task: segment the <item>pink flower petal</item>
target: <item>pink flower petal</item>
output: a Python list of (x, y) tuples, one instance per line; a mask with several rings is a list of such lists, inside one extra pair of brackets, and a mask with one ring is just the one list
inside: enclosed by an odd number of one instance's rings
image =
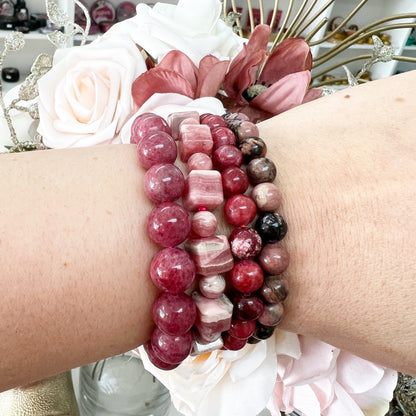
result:
[(212, 55), (208, 55), (203, 58), (200, 62), (199, 67), (199, 72), (198, 83), (195, 96), (198, 98), (208, 96), (215, 96), (219, 90), (222, 84), (229, 65), (229, 60), (222, 61)]
[(309, 46), (306, 41), (300, 38), (290, 38), (285, 40), (275, 48), (275, 49), (268, 59), (259, 79), (260, 82), (264, 81), (268, 84), (272, 84), (281, 79), (289, 74), (309, 70), (310, 72), (312, 65), (312, 57)]
[(197, 86), (198, 69), (187, 55), (182, 52), (178, 50), (172, 50), (166, 54), (157, 66), (157, 68), (162, 69), (173, 71), (178, 73), (184, 77), (189, 83), (194, 91), (196, 90)]
[(303, 101), (302, 104), (309, 102), (321, 97), (322, 95), (323, 90), (318, 88), (313, 88), (307, 91), (309, 92), (306, 93)]
[(250, 105), (255, 106), (263, 110), (276, 115), (302, 104), (310, 82), (310, 71), (297, 72), (299, 73), (290, 74), (274, 84), (261, 93), (250, 102)]
[(322, 416), (364, 416), (364, 414), (360, 408), (347, 392), (336, 382), (334, 385), (335, 394), (335, 398), (329, 407), (322, 412)]
[(246, 115), (247, 115), (251, 122), (256, 123), (271, 118), (274, 114), (268, 112), (256, 107), (248, 105), (249, 104), (243, 105), (238, 104), (234, 106), (233, 106), (228, 109), (229, 112), (240, 112)]
[(194, 97), (194, 90), (186, 79), (176, 72), (166, 70), (157, 68), (155, 68), (141, 74), (132, 84), (132, 93), (135, 110), (136, 112), (154, 93), (176, 93), (187, 96), (193, 99)]

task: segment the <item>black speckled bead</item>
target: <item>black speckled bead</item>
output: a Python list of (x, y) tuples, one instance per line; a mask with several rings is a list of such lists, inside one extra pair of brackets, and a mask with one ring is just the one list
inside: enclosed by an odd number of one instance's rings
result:
[(243, 160), (246, 165), (253, 159), (263, 157), (267, 154), (267, 147), (265, 143), (261, 138), (255, 137), (248, 137), (240, 142), (238, 146), (239, 150), (243, 153)]
[(246, 172), (249, 178), (252, 185), (256, 185), (260, 183), (267, 182), (273, 182), (276, 176), (276, 167), (274, 163), (270, 159), (263, 157), (251, 160), (249, 164), (247, 165)]
[(287, 232), (287, 223), (280, 214), (271, 212), (265, 212), (259, 214), (255, 224), (255, 229), (258, 233), (262, 239), (263, 245), (270, 243), (274, 243), (283, 239)]
[(256, 339), (263, 340), (270, 338), (273, 334), (275, 329), (275, 327), (271, 326), (265, 326), (258, 322), (256, 322), (256, 328), (254, 333), (252, 337)]

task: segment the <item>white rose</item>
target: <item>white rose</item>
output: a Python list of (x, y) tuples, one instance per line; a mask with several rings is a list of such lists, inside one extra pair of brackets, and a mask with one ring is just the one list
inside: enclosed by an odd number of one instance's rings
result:
[(55, 54), (53, 68), (38, 82), (39, 88), (39, 104), (40, 122), (38, 130), (43, 137), (45, 145), (52, 148), (81, 147), (105, 143), (120, 143), (118, 134), (125, 121), (132, 115), (133, 105), (131, 93), (131, 86), (133, 82), (142, 72), (146, 71), (146, 65), (142, 56), (134, 43), (131, 39), (117, 36), (112, 36), (105, 39), (101, 38), (89, 45), (58, 50)]
[(120, 33), (125, 36), (129, 36), (155, 59), (160, 60), (169, 50), (179, 50), (183, 52), (197, 65), (204, 56), (211, 54), (220, 59), (227, 59), (236, 56), (242, 48), (244, 40), (237, 35), (233, 31), (220, 17), (222, 10), (222, 6), (219, 0), (179, 0), (177, 6), (158, 2), (152, 8), (140, 2), (137, 7), (137, 15), (112, 27), (104, 36), (111, 36), (115, 33)]

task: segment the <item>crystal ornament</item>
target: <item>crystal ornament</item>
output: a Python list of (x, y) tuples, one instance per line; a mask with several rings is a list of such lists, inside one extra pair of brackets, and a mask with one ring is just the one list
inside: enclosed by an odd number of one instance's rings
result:
[[(19, 32), (10, 32), (5, 38), (4, 44), (6, 52), (7, 51), (18, 51), (22, 49), (24, 47), (25, 43), (24, 37), (23, 33)], [(3, 57), (5, 55), (4, 51), (3, 53)]]
[(49, 20), (54, 24), (60, 26), (64, 26), (68, 24), (71, 20), (68, 15), (68, 14), (63, 11), (54, 1), (50, 0), (46, 0), (46, 10)]

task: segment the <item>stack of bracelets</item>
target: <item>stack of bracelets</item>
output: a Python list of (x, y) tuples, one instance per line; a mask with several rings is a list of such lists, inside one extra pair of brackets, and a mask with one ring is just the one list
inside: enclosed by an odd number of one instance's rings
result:
[[(152, 112), (139, 115), (133, 123), (131, 142), (137, 144), (139, 162), (147, 170), (144, 181), (145, 193), (156, 205), (148, 217), (147, 232), (153, 241), (164, 248), (151, 261), (150, 274), (154, 284), (163, 292), (153, 305), (153, 318), (156, 326), (144, 347), (152, 363), (162, 370), (175, 369), (189, 354), (198, 355), (218, 349), (238, 350), (248, 343), (256, 343), (271, 336), (283, 313), (283, 302), (287, 295), (287, 285), (282, 274), (289, 264), (289, 254), (278, 242), (285, 236), (287, 229), (286, 221), (277, 213), (282, 198), (280, 190), (273, 184), (276, 174), (276, 166), (266, 156), (266, 144), (259, 137), (258, 127), (241, 114), (227, 114), (223, 116), (208, 114), (200, 115), (195, 111), (172, 113), (167, 121)], [(235, 227), (228, 238), (224, 235), (216, 235), (217, 219), (213, 211), (223, 206), (225, 220)], [(178, 153), (187, 170), (187, 178), (175, 164)], [(187, 294), (191, 289), (197, 275), (199, 289)]]

